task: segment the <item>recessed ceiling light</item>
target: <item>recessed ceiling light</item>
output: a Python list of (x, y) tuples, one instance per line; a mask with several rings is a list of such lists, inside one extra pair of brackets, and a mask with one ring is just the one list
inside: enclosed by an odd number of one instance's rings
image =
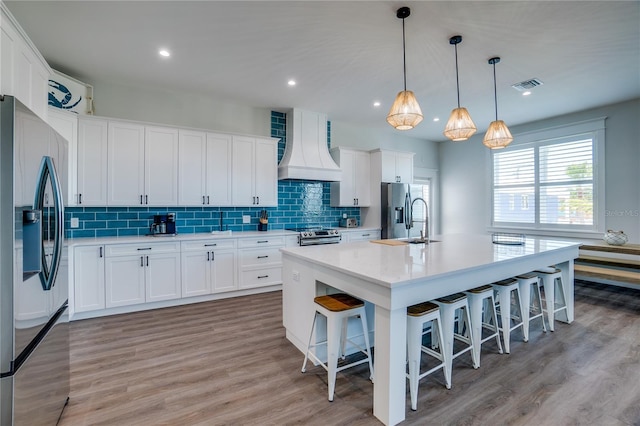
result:
[(170, 52), (168, 50), (164, 49), (160, 49), (158, 53), (159, 53), (159, 55), (164, 57), (168, 57), (170, 56)]
[(288, 81), (288, 85), (290, 86), (294, 86), (296, 85), (296, 81), (292, 79)]
[(527, 96), (531, 94), (531, 91), (526, 91), (522, 93), (523, 96)]
[(374, 107), (378, 107), (382, 104), (378, 101), (375, 101), (373, 104)]
[(439, 117), (436, 117), (432, 119), (434, 120), (432, 121), (436, 122), (440, 121)]

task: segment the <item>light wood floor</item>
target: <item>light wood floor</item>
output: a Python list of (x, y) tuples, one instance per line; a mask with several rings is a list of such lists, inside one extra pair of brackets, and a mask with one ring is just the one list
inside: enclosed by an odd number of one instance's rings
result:
[[(61, 426), (94, 425), (369, 425), (381, 424), (372, 416), (372, 388), (365, 365), (338, 374), (335, 402), (327, 402), (326, 372), (318, 367), (308, 368), (307, 373), (300, 372), (303, 355), (286, 340), (281, 322), (281, 292), (266, 294), (75, 322), (71, 323), (71, 389), (70, 402), (60, 422)], [(417, 412), (407, 409), (406, 425), (640, 425), (640, 291), (593, 284), (576, 284), (575, 322), (569, 325), (557, 322), (555, 332), (542, 333), (537, 322), (528, 343), (522, 342), (520, 331), (513, 336), (510, 355), (497, 354), (494, 343), (484, 343), (480, 369), (474, 370), (465, 355), (454, 362), (452, 390), (444, 388), (442, 373), (421, 380)]]

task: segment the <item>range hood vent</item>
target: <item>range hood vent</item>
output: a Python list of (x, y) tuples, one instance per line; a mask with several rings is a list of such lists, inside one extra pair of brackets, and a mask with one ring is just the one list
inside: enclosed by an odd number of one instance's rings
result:
[(293, 109), (287, 116), (287, 133), (285, 152), (278, 168), (278, 179), (292, 179), (326, 181), (340, 181), (342, 176), (341, 168), (334, 162), (329, 152), (327, 144), (327, 115), (297, 109)]

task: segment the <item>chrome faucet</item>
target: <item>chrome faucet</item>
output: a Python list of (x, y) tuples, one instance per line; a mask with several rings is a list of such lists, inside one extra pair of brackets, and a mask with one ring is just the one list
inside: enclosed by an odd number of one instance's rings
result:
[(423, 222), (423, 228), (420, 232), (420, 238), (417, 242), (429, 244), (430, 233), (429, 232), (429, 211), (427, 203), (423, 198), (418, 197), (413, 200), (411, 204), (410, 215), (410, 227), (413, 227), (414, 220), (413, 217), (413, 206), (416, 201), (420, 201), (424, 204), (425, 212), (425, 218), (422, 222)]

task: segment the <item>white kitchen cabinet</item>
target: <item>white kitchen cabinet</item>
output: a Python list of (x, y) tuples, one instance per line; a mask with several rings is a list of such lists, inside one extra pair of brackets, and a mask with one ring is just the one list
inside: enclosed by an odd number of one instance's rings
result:
[(240, 239), (238, 243), (238, 284), (240, 289), (252, 288), (280, 284), (282, 283), (282, 261), (280, 249), (285, 246), (285, 237), (265, 237), (261, 238), (254, 238)]
[[(18, 189), (15, 193), (16, 205), (32, 205), (34, 201), (34, 193), (37, 183), (38, 173), (43, 155), (52, 157), (57, 174), (63, 189), (63, 200), (68, 201), (68, 190), (69, 150), (67, 141), (51, 129), (49, 125), (31, 114), (18, 109), (15, 118), (15, 138), (16, 142), (15, 153), (15, 182), (14, 187)], [(48, 190), (45, 194), (45, 205), (51, 205), (53, 199)]]
[(363, 230), (358, 230), (342, 231), (342, 238), (341, 242), (346, 242), (365, 241), (376, 240), (381, 238), (381, 231), (373, 229), (361, 229)]
[(79, 117), (78, 122), (77, 167), (77, 189), (76, 204), (84, 206), (107, 206), (107, 183), (108, 171), (107, 167), (108, 149), (108, 120), (87, 117)]
[(66, 206), (75, 206), (78, 198), (74, 195), (77, 194), (77, 147), (78, 125), (78, 114), (52, 107), (48, 107), (48, 122), (68, 143), (68, 158), (67, 165), (65, 170), (58, 170), (59, 173), (65, 175), (68, 184), (67, 195), (64, 201)]
[(178, 242), (170, 242), (166, 243), (128, 244), (106, 245), (105, 250), (105, 271), (106, 304), (107, 308), (180, 298), (181, 294), (180, 277), (180, 247)]
[(178, 141), (178, 129), (171, 128), (148, 126), (132, 123), (109, 121), (108, 126), (108, 189), (107, 204), (111, 206), (130, 206), (141, 205), (164, 206), (177, 206)]
[(277, 193), (277, 144), (275, 139), (266, 139), (241, 136), (233, 136), (232, 171), (232, 200), (234, 206), (277, 206), (278, 202)]
[(236, 272), (236, 240), (208, 240), (206, 241), (197, 241), (183, 242), (181, 246), (182, 250), (182, 298), (235, 290), (237, 289)]
[(48, 81), (52, 70), (42, 56), (4, 4), (0, 2), (1, 17), (0, 22), (0, 90), (2, 94), (14, 96), (46, 122), (48, 111)]
[(232, 148), (232, 135), (227, 135), (179, 129), (179, 151), (178, 180), (179, 186), (178, 197), (178, 204), (182, 206), (199, 206), (203, 205), (228, 206), (232, 205), (231, 194), (231, 170)]
[(414, 153), (379, 150), (372, 151), (372, 161), (375, 165), (375, 167), (380, 167), (382, 182), (393, 183), (413, 183), (413, 163)]
[(104, 246), (100, 245), (93, 245), (91, 246), (80, 246), (74, 248), (74, 312), (82, 312), (105, 309), (105, 267)]
[(339, 182), (332, 182), (330, 185), (330, 205), (333, 207), (367, 207), (371, 204), (370, 177), (370, 156), (369, 152), (340, 147), (336, 147), (330, 151), (333, 158), (340, 167), (342, 171), (342, 180)]

